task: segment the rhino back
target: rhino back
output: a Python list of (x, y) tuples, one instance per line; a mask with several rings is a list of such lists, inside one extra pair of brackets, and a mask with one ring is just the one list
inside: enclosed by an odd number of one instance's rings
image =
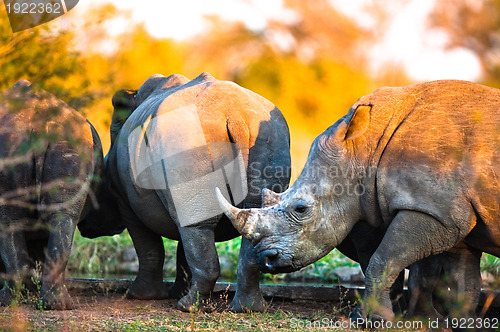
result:
[[(181, 202), (175, 203), (176, 209), (181, 204), (189, 205), (189, 210), (197, 211), (196, 204), (202, 204), (200, 210), (212, 206), (220, 212), (212, 189), (228, 172), (223, 174), (221, 169), (227, 170), (228, 165), (241, 171), (243, 180), (249, 183), (258, 176), (262, 176), (262, 172), (251, 171), (249, 165), (249, 157), (253, 158), (252, 162), (260, 161), (259, 166), (290, 163), (288, 128), (283, 117), (277, 108), (264, 98), (231, 82), (219, 81), (207, 74), (202, 74), (197, 78), (183, 85), (156, 90), (138, 106), (125, 124), (120, 134), (119, 146), (117, 150), (121, 181), (130, 184), (124, 187), (130, 202), (139, 201), (145, 198), (167, 206), (172, 205), (171, 196), (175, 196), (175, 191), (183, 191), (187, 188), (200, 188), (199, 192), (193, 192)], [(260, 205), (260, 192), (263, 183), (254, 184), (256, 188), (248, 186), (250, 197)], [(159, 198), (153, 198), (148, 189), (153, 189)], [(199, 181), (215, 181), (211, 186)], [(207, 201), (207, 197), (213, 197), (214, 205)], [(278, 180), (284, 182), (288, 183), (288, 178)], [(135, 211), (139, 214), (147, 213), (143, 211)], [(202, 195), (205, 199), (198, 199)]]
[[(384, 118), (387, 141), (380, 155), (377, 176), (378, 201), (385, 221), (391, 220), (399, 210), (416, 210), (430, 214), (451, 229), (457, 224), (468, 225), (462, 229), (475, 229), (479, 230), (488, 226), (494, 232), (489, 234), (482, 232), (481, 247), (500, 246), (500, 179), (500, 91), (473, 83), (460, 81), (436, 81), (402, 88), (395, 89), (393, 95), (390, 89), (384, 89), (376, 92), (360, 102), (373, 104), (371, 123), (380, 124), (379, 118)], [(474, 242), (475, 234), (474, 230), (469, 237)]]

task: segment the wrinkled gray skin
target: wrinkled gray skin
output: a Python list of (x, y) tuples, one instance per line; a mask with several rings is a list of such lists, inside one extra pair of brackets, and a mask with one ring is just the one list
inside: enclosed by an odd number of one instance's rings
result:
[(94, 176), (100, 177), (103, 167), (102, 147), (98, 135), (90, 123), (72, 108), (45, 91), (31, 89), (31, 82), (21, 81), (0, 95), (0, 225), (2, 229), (0, 239), (0, 254), (6, 273), (6, 283), (0, 291), (0, 301), (2, 305), (10, 305), (13, 295), (11, 290), (16, 290), (15, 281), (23, 281), (29, 284), (36, 262), (43, 262), (39, 308), (50, 309), (70, 309), (73, 303), (64, 285), (64, 273), (70, 253), (76, 224), (91, 207), (89, 191), (97, 192), (99, 188)]
[[(405, 313), (409, 317), (442, 318), (454, 310), (460, 313), (461, 317), (472, 316), (478, 299), (472, 299), (466, 301), (452, 297), (459, 291), (469, 296), (479, 294), (481, 283), (478, 272), (478, 267), (474, 262), (475, 254), (480, 257), (481, 253), (471, 248), (462, 248), (458, 250), (431, 256), (415, 263), (408, 267), (409, 271), (408, 287), (409, 297), (403, 292), (404, 278), (403, 270), (391, 287), (390, 296), (394, 313), (401, 315)], [(385, 229), (375, 228), (363, 222), (359, 222), (353, 228), (346, 238), (336, 248), (342, 253), (354, 261), (359, 262), (362, 270), (365, 274), (371, 257), (379, 246), (385, 234)], [(354, 320), (363, 317), (362, 308), (359, 303), (349, 315)]]
[(293, 185), (281, 195), (267, 190), (263, 190), (263, 209), (238, 209), (233, 207), (219, 194), (219, 203), (240, 233), (252, 241), (260, 269), (273, 273), (295, 271), (321, 258), (343, 241), (356, 224), (361, 222), (382, 230), (385, 235), (371, 258), (366, 271), (366, 297), (377, 299), (378, 306), (369, 301), (365, 311), (375, 319), (393, 320), (394, 316), (391, 306), (389, 288), (403, 269), (420, 260), (435, 254), (463, 256), (468, 263), (465, 271), (454, 273), (466, 282), (460, 295), (471, 302), (477, 301), (480, 277), (478, 251), (500, 256), (500, 224), (499, 220), (500, 188), (500, 90), (494, 89), (468, 82), (448, 80), (438, 81), (398, 88), (383, 88), (358, 100), (346, 115), (317, 137), (313, 143), (305, 167)]
[(408, 306), (408, 316), (417, 316), (431, 318), (442, 318), (450, 314), (458, 318), (473, 317), (478, 303), (481, 287), (480, 265), (481, 251), (467, 246), (462, 242), (454, 248), (440, 254), (427, 257), (411, 265), (408, 283), (408, 288), (410, 295)]
[[(104, 188), (108, 188), (116, 196), (120, 214), (133, 240), (139, 259), (139, 273), (127, 292), (130, 298), (145, 299), (162, 299), (169, 296), (181, 298), (178, 303), (179, 310), (190, 311), (196, 304), (198, 297), (202, 301), (208, 298), (219, 275), (219, 263), (214, 241), (223, 241), (240, 236), (219, 208), (215, 198), (214, 188), (209, 189), (218, 215), (187, 226), (177, 215), (171, 191), (173, 187), (150, 189), (144, 189), (134, 177), (130, 165), (136, 161), (129, 151), (138, 147), (129, 145), (128, 139), (134, 129), (143, 125), (147, 133), (151, 125), (147, 122), (182, 107), (196, 104), (198, 118), (202, 127), (206, 142), (227, 142), (236, 143), (243, 156), (248, 184), (248, 194), (239, 207), (261, 207), (260, 191), (264, 188), (274, 188), (282, 192), (287, 188), (289, 181), (290, 160), (289, 133), (287, 124), (280, 111), (271, 103), (262, 97), (231, 82), (219, 81), (205, 73), (191, 81), (180, 75), (169, 76), (153, 75), (140, 88), (136, 94), (132, 91), (119, 91), (112, 100), (115, 108), (111, 129), (111, 147), (106, 159), (106, 172)], [(176, 182), (181, 184), (213, 172), (212, 165), (225, 164), (212, 149), (212, 157), (205, 159), (191, 146), (190, 139), (195, 126), (187, 115), (178, 140), (156, 138), (179, 129), (169, 122), (163, 122), (148, 133), (149, 147), (153, 150), (159, 147), (188, 151), (164, 159), (166, 165), (174, 165)], [(242, 311), (246, 309), (261, 311), (265, 309), (265, 302), (259, 290), (259, 272), (249, 240), (242, 239), (237, 275), (237, 292), (230, 306), (232, 311)], [(83, 236), (92, 237), (110, 234), (119, 229), (120, 220), (101, 219), (99, 213), (116, 214), (111, 200), (101, 199), (101, 209), (90, 215), (79, 227)], [(164, 252), (162, 237), (179, 241), (177, 252), (177, 278), (170, 291), (165, 286), (162, 279)], [(192, 210), (197, 211), (200, 202), (196, 201)], [(183, 201), (189, 202), (192, 198), (187, 195)], [(107, 178), (111, 183), (106, 186)]]
[[(336, 247), (342, 254), (359, 263), (362, 270), (365, 274), (371, 257), (381, 242), (385, 231), (372, 227), (365, 223), (357, 223), (345, 239)], [(408, 299), (405, 295), (403, 290), (404, 286), (404, 281), (405, 275), (403, 270), (391, 287), (390, 296), (394, 313), (402, 314), (408, 310)], [(437, 283), (422, 285), (416, 279), (414, 289), (417, 292), (425, 285), (430, 293), (431, 297)], [(362, 308), (359, 303), (350, 314), (351, 318), (355, 319), (362, 316)], [(428, 308), (423, 295), (419, 297), (418, 305)], [(415, 305), (417, 314), (421, 313), (420, 308)]]

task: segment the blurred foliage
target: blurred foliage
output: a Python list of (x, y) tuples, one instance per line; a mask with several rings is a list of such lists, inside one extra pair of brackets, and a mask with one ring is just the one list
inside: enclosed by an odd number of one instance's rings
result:
[(460, 47), (468, 49), (474, 53), (480, 61), (482, 68), (484, 83), (491, 86), (500, 87), (500, 0), (441, 0), (436, 2), (436, 6), (430, 18), (430, 23), (434, 27), (443, 29), (449, 37), (448, 47), (452, 48), (456, 48)]
[[(81, 236), (78, 230), (75, 235), (72, 253), (67, 268), (71, 276), (98, 277), (112, 277), (117, 276), (121, 278), (129, 276), (131, 279), (137, 273), (129, 269), (131, 261), (124, 259), (124, 249), (134, 247), (127, 230), (122, 234), (109, 237), (102, 237), (95, 239), (88, 239)], [(337, 276), (332, 273), (334, 269), (343, 266), (353, 266), (360, 265), (349, 259), (336, 250), (335, 250), (317, 262), (302, 269), (299, 276), (287, 274), (262, 274), (261, 279), (268, 283), (287, 281), (297, 282), (297, 280), (332, 283), (337, 283)], [(237, 238), (228, 241), (215, 243), (219, 257), (220, 267), (220, 274), (219, 281), (226, 281), (235, 282), (241, 238)], [(164, 238), (165, 257), (164, 270), (164, 278), (168, 280), (174, 280), (176, 271), (176, 255), (177, 241), (169, 240)]]
[(124, 249), (128, 247), (134, 247), (127, 230), (118, 236), (111, 236), (101, 237), (94, 239), (88, 239), (81, 236), (78, 230), (75, 233), (72, 251), (67, 268), (72, 275), (79, 275), (96, 277), (121, 273), (125, 272), (120, 270), (119, 265)]
[[(209, 27), (200, 35), (184, 41), (153, 38), (141, 24), (131, 23), (130, 16), (108, 4), (94, 8), (82, 17), (77, 17), (76, 10), (69, 12), (65, 17), (33, 29), (11, 34), (4, 7), (0, 6), (0, 89), (6, 89), (21, 79), (28, 79), (38, 86), (51, 92), (87, 116), (99, 132), (105, 151), (109, 146), (109, 127), (112, 111), (111, 98), (115, 91), (124, 88), (137, 89), (151, 74), (160, 73), (166, 76), (177, 73), (193, 78), (206, 70), (220, 80), (231, 80), (267, 98), (280, 108), (288, 122), (291, 129), (293, 176), (297, 176), (305, 161), (310, 145), (314, 138), (348, 111), (349, 107), (360, 97), (383, 85), (403, 85), (410, 82), (401, 68), (390, 65), (376, 74), (368, 70), (369, 53), (364, 51), (378, 41), (390, 15), (388, 0), (370, 1), (371, 11), (378, 23), (373, 30), (363, 29), (334, 9), (328, 0), (285, 0), (284, 6), (295, 13), (296, 19), (286, 22), (270, 20), (264, 30), (251, 30), (242, 23), (224, 21), (217, 17), (210, 17)], [(432, 18), (433, 25), (445, 29), (450, 36), (450, 47), (465, 47), (470, 49), (481, 59), (487, 83), (500, 85), (500, 19), (500, 0), (443, 0), (438, 2)], [(125, 232), (119, 236), (88, 240), (75, 235), (75, 248), (69, 267), (75, 271), (100, 272), (113, 272), (112, 267), (122, 249), (131, 244), (130, 238)], [(239, 247), (239, 240), (217, 244), (221, 254), (229, 264), (236, 264)], [(130, 28), (118, 36), (109, 36), (107, 23), (119, 19)], [(329, 255), (311, 268), (313, 272), (320, 266), (332, 267), (337, 265), (337, 258)], [(176, 242), (165, 240), (168, 257), (175, 257)], [(79, 26), (63, 25), (61, 20), (84, 22)], [(229, 275), (225, 262), (222, 268), (224, 277)], [(498, 261), (489, 260), (490, 265), (498, 269)]]
[[(115, 91), (124, 88), (137, 89), (151, 74), (160, 73), (166, 76), (177, 72), (191, 79), (206, 70), (219, 79), (233, 81), (269, 99), (284, 113), (291, 129), (293, 176), (296, 176), (305, 162), (310, 145), (315, 137), (344, 114), (359, 97), (370, 92), (383, 83), (369, 75), (367, 54), (362, 48), (374, 43), (374, 33), (358, 27), (354, 22), (336, 11), (327, 0), (304, 1), (290, 0), (285, 2), (286, 9), (295, 13), (295, 19), (289, 22), (269, 21), (266, 28), (258, 31), (249, 29), (242, 23), (224, 21), (217, 17), (209, 17), (209, 27), (201, 34), (182, 42), (169, 39), (158, 39), (149, 35), (142, 24), (130, 23), (128, 15), (107, 4), (94, 8), (83, 17), (77, 17), (74, 10), (65, 15), (67, 22), (78, 21), (81, 25), (62, 29), (57, 26), (57, 21), (20, 33), (12, 34), (5, 14), (0, 16), (0, 69), (2, 76), (1, 89), (7, 88), (20, 79), (27, 79), (56, 95), (87, 116), (99, 132), (105, 151), (109, 146), (109, 127), (112, 109), (110, 100)], [(106, 32), (108, 23), (122, 18), (122, 24), (129, 25), (129, 29), (117, 36), (111, 36)], [(390, 75), (382, 74), (383, 80), (390, 77), (390, 84), (406, 84), (406, 78), (399, 68), (395, 68)]]
[(499, 279), (498, 281), (500, 281), (500, 258), (492, 255), (487, 254), (483, 254), (481, 262), (481, 270), (489, 273), (493, 276)]
[(60, 30), (54, 31), (47, 24), (17, 33), (13, 36), (4, 6), (0, 6), (0, 71), (1, 75), (0, 90), (5, 90), (21, 79), (27, 79), (37, 86), (53, 93), (73, 107), (78, 109), (89, 104), (93, 98), (93, 93), (88, 89), (89, 81), (83, 65), (79, 60), (79, 53), (71, 48), (75, 36), (73, 32)]

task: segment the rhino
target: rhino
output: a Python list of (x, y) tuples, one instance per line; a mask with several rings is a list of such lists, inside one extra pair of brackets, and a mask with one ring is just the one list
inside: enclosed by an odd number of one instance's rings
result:
[(0, 304), (9, 305), (18, 290), (17, 282), (23, 281), (30, 286), (37, 263), (42, 263), (40, 292), (37, 307), (41, 309), (71, 309), (73, 304), (65, 286), (65, 270), (71, 251), (74, 232), (78, 221), (90, 210), (92, 203), (91, 197), (99, 191), (100, 184), (99, 180), (103, 167), (103, 157), (100, 139), (94, 128), (83, 116), (53, 95), (43, 90), (32, 88), (30, 81), (22, 80), (0, 95), (0, 226), (2, 230), (0, 237), (0, 255), (5, 271), (5, 283), (0, 292)]
[(252, 242), (259, 267), (262, 271), (273, 273), (295, 271), (321, 258), (342, 242), (356, 225), (365, 224), (382, 231), (384, 237), (372, 254), (366, 269), (365, 314), (375, 319), (393, 320), (389, 289), (399, 274), (405, 267), (438, 254), (463, 261), (465, 268), (453, 275), (470, 278), (461, 289), (463, 298), (472, 302), (477, 300), (480, 283), (479, 266), (480, 253), (485, 252), (500, 257), (500, 90), (469, 82), (456, 80), (441, 80), (401, 87), (386, 87), (360, 98), (346, 114), (316, 138), (312, 144), (305, 166), (294, 183), (283, 194), (264, 189), (262, 193), (263, 208), (241, 209), (233, 206), (217, 192), (219, 204), (238, 231)]
[[(240, 236), (217, 204), (214, 188), (222, 185), (225, 197), (242, 208), (261, 207), (260, 191), (265, 187), (283, 192), (288, 186), (290, 175), (290, 141), (288, 125), (279, 109), (266, 99), (232, 82), (218, 80), (207, 73), (203, 73), (191, 81), (181, 75), (166, 76), (155, 74), (142, 84), (138, 91), (121, 89), (113, 98), (114, 111), (110, 130), (111, 146), (105, 160), (105, 171), (102, 196), (98, 198), (100, 207), (89, 214), (78, 226), (83, 236), (92, 237), (115, 234), (126, 227), (133, 241), (139, 260), (139, 272), (128, 290), (128, 298), (145, 299), (180, 298), (177, 305), (180, 310), (189, 311), (206, 306), (220, 271), (215, 241), (224, 241)], [(229, 308), (234, 311), (252, 310), (261, 311), (265, 309), (265, 302), (259, 290), (259, 271), (249, 240), (242, 239), (237, 272), (237, 290)], [(163, 281), (164, 250), (162, 237), (178, 241), (177, 254), (177, 275), (174, 285), (168, 290)]]

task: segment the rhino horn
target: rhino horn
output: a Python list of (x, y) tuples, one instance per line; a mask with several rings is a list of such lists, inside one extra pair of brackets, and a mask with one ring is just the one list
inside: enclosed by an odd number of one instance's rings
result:
[(239, 233), (248, 238), (251, 239), (253, 238), (253, 230), (252, 223), (250, 220), (254, 209), (240, 209), (235, 207), (230, 204), (222, 194), (218, 187), (216, 189), (216, 196), (220, 207), (224, 213), (228, 218)]

